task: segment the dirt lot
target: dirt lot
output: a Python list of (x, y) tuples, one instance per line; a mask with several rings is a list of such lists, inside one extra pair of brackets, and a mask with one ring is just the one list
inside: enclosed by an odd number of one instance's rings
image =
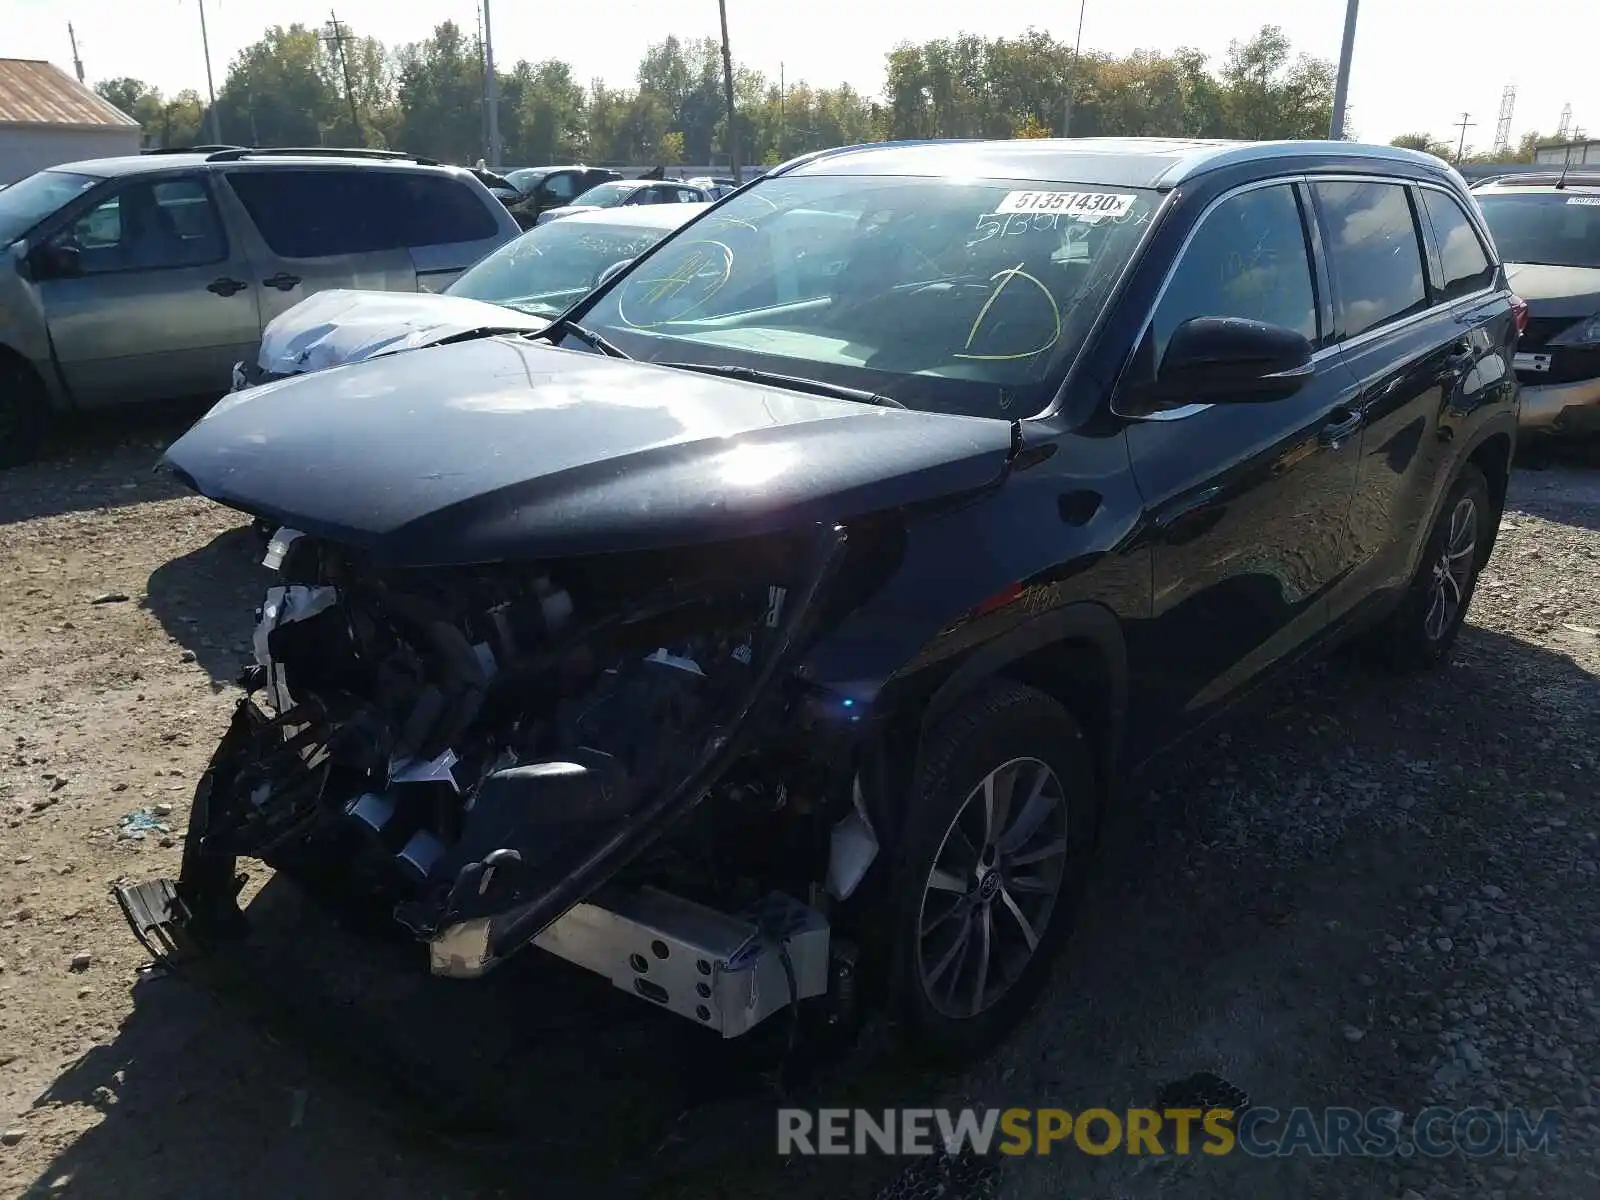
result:
[[(270, 882), (255, 899), (258, 943), (200, 979), (151, 974), (106, 894), (113, 880), (175, 872), (188, 795), (224, 721), (262, 578), (239, 520), (151, 475), (158, 429), (0, 476), (0, 1143), (0, 1193), (94, 1198), (379, 1196), (405, 1198), (546, 1194), (869, 1197), (895, 1172), (888, 1164), (780, 1163), (771, 1152), (773, 1098), (750, 1051), (710, 1044), (593, 980), (531, 960), (475, 986), (434, 982), (376, 956), (361, 956), (286, 889)], [(1523, 1105), (1564, 1110), (1560, 1152), (1523, 1162), (1502, 1158), (1166, 1161), (1067, 1155), (1009, 1163), (979, 1190), (1011, 1197), (1215, 1196), (1590, 1197), (1600, 1193), (1600, 818), (1595, 811), (1600, 753), (1600, 473), (1581, 464), (1519, 474), (1497, 554), (1481, 585), (1454, 667), (1397, 683), (1333, 662), (1182, 761), (1113, 819), (1089, 908), (1045, 1005), (995, 1057), (963, 1078), (913, 1074), (872, 1035), (803, 1086), (797, 1103), (976, 1103), (1121, 1107), (1151, 1102), (1165, 1081), (1215, 1070), (1264, 1105)], [(889, 1195), (934, 1195), (938, 1179), (913, 1171)]]

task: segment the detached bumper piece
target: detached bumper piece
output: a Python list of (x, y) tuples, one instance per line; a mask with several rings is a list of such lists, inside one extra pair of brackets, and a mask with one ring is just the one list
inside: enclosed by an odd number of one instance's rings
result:
[[(829, 983), (829, 927), (821, 913), (789, 897), (773, 892), (751, 912), (734, 917), (649, 886), (633, 891), (607, 889), (591, 901), (578, 904), (537, 936), (533, 943), (551, 954), (608, 978), (617, 987), (729, 1038), (738, 1037), (772, 1014), (796, 1002), (825, 994)], [(487, 923), (473, 921), (446, 930), (429, 943), (434, 974), (476, 979), (492, 964)]]

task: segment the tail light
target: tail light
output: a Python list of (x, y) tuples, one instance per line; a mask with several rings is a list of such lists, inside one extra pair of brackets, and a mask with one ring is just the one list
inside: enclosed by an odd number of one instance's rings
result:
[(1527, 327), (1529, 318), (1529, 307), (1526, 301), (1513, 293), (1510, 300), (1516, 330), (1519, 337), (1524, 333)]

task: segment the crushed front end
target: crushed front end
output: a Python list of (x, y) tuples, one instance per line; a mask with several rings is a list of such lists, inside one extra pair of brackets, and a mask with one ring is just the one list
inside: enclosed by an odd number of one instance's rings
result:
[(178, 879), (116, 888), (127, 920), (155, 957), (171, 961), (245, 932), (238, 859), (255, 857), (327, 902), (383, 912), (426, 945), (434, 973), (472, 979), (531, 942), (724, 1036), (737, 1036), (779, 1008), (826, 991), (839, 963), (825, 908), (855, 888), (877, 848), (847, 753), (832, 756), (798, 726), (796, 664), (825, 614), (851, 547), (844, 528), (828, 525), (731, 544), (481, 567), (376, 569), (359, 552), (283, 528), (273, 533), (264, 562), (282, 575), (262, 601), (244, 697), (197, 788)]

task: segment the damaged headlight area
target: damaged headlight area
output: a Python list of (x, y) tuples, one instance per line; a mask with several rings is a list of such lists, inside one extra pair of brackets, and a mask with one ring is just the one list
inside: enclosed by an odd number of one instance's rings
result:
[(259, 609), (245, 696), (197, 791), (180, 879), (117, 890), (128, 920), (158, 958), (226, 936), (240, 928), (238, 858), (257, 858), (325, 900), (383, 911), (427, 945), (435, 973), (474, 978), (531, 941), (727, 1037), (741, 1033), (786, 1004), (826, 992), (839, 955), (822, 908), (855, 889), (878, 847), (848, 755), (828, 756), (797, 723), (795, 666), (823, 616), (850, 544), (845, 529), (830, 527), (699, 550), (605, 555), (542, 564), (379, 571), (345, 548), (279, 528), (263, 561), (281, 574)]

